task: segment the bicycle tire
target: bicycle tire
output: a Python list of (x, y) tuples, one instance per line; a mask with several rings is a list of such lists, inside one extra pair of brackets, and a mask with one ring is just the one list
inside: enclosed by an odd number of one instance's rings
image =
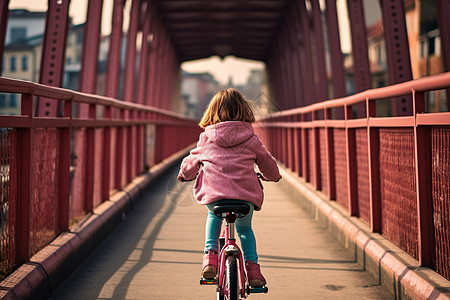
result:
[(225, 274), (226, 278), (225, 282), (224, 297), (225, 300), (238, 300), (239, 298), (238, 292), (239, 293), (238, 287), (239, 289), (238, 280), (238, 275), (237, 262), (236, 257), (232, 256), (228, 256), (226, 260), (226, 270)]

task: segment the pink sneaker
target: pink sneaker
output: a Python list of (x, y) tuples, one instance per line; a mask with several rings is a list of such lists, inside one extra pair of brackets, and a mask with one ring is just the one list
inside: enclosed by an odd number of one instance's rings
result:
[(202, 273), (203, 278), (208, 279), (214, 279), (216, 275), (218, 263), (218, 254), (214, 251), (210, 250), (212, 251), (208, 251), (208, 253), (203, 256), (203, 260)]
[(259, 264), (255, 264), (251, 261), (247, 261), (245, 267), (246, 267), (248, 280), (250, 286), (255, 287), (260, 287), (265, 285), (266, 281), (264, 277), (261, 273)]

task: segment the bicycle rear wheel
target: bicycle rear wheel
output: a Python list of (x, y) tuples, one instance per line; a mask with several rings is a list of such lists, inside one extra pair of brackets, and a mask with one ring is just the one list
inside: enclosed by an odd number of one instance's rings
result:
[(236, 257), (232, 256), (228, 256), (226, 260), (225, 265), (224, 283), (223, 290), (223, 295), (219, 295), (218, 300), (239, 300), (239, 292), (238, 275), (237, 262)]

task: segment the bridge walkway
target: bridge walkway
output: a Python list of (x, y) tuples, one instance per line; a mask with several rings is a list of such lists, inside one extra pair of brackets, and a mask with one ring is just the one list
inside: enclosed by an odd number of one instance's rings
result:
[[(210, 286), (200, 286), (199, 282), (204, 238), (205, 208), (194, 203), (191, 194), (192, 183), (176, 183), (175, 177), (178, 169), (176, 165), (158, 179), (135, 205), (119, 226), (96, 250), (52, 295), (52, 300), (91, 299), (215, 299), (215, 288)], [(380, 286), (379, 282), (367, 273), (352, 254), (340, 245), (333, 236), (307, 213), (289, 191), (289, 183), (281, 181), (280, 183), (265, 183), (265, 201), (262, 211), (255, 213), (253, 225), (257, 239), (260, 262), (262, 270), (268, 281), (269, 293), (264, 295), (250, 295), (252, 299), (392, 299), (391, 295)]]

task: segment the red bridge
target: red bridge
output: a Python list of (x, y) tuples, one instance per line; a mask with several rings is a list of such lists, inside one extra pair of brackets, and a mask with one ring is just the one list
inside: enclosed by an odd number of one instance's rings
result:
[[(201, 131), (195, 119), (176, 113), (181, 63), (217, 55), (223, 58), (232, 55), (265, 63), (274, 110), (259, 118), (254, 128), (279, 163), (284, 179), (278, 184), (266, 183), (265, 210), (254, 216), (262, 267), (269, 280), (270, 293), (262, 297), (282, 298), (443, 299), (450, 299), (450, 37), (450, 1), (398, 0), (363, 1), (309, 0), (114, 0), (104, 77), (99, 83), (99, 49), (102, 41), (101, 28), (103, 1), (88, 1), (86, 23), (72, 28), (69, 11), (78, 1), (48, 0), (45, 27), (37, 60), (39, 73), (28, 81), (13, 72), (25, 71), (27, 48), (17, 47), (20, 43), (8, 40), (8, 24), (14, 0), (3, 0), (0, 5), (0, 53), (4, 54), (0, 84), (0, 250), (1, 299), (194, 299), (214, 297), (213, 288), (198, 286), (205, 211), (192, 203), (190, 185), (175, 183), (177, 165), (194, 145)], [(78, 87), (65, 89), (63, 79), (68, 76), (67, 59), (72, 29), (83, 34)], [(347, 20), (351, 52), (344, 55), (342, 34)], [(365, 21), (375, 14), (374, 4), (381, 17), (372, 27)], [(18, 112), (12, 115), (4, 110), (15, 103)], [(130, 20), (124, 31), (124, 17)]]

